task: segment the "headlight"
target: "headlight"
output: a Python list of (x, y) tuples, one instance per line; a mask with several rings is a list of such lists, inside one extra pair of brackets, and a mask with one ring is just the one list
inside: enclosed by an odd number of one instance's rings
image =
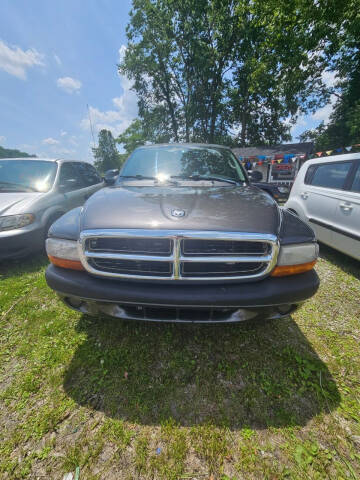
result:
[(283, 193), (287, 193), (289, 192), (289, 188), (284, 186), (279, 186), (278, 188), (279, 192)]
[(33, 222), (35, 218), (33, 214), (18, 214), (20, 215), (0, 216), (0, 231), (2, 231), (16, 229), (23, 227), (32, 223), (34, 223)]
[(84, 270), (79, 257), (76, 241), (56, 238), (48, 238), (46, 241), (46, 250), (50, 261), (55, 265), (64, 268), (72, 269), (77, 270)]
[(314, 266), (317, 260), (319, 252), (319, 247), (317, 243), (309, 243), (305, 244), (298, 244), (281, 246), (276, 266), (271, 275), (274, 276), (283, 276), (301, 273), (311, 270)]

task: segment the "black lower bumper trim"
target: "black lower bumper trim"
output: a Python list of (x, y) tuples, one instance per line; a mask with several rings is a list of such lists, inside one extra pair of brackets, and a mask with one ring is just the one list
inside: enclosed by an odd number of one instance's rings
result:
[(285, 317), (292, 313), (298, 306), (298, 304), (285, 305), (268, 307), (250, 307), (240, 308), (188, 307), (150, 306), (138, 304), (121, 304), (113, 302), (105, 302), (79, 299), (78, 297), (66, 296), (59, 294), (60, 297), (67, 306), (79, 312), (94, 316), (104, 315), (127, 320), (138, 320), (160, 322), (191, 323), (213, 324), (216, 323), (235, 323), (249, 320), (266, 319), (275, 319)]
[(50, 265), (46, 271), (46, 279), (49, 286), (63, 296), (69, 296), (101, 302), (111, 302), (125, 304), (135, 304), (160, 306), (201, 307), (222, 307), (226, 308), (261, 307), (301, 303), (315, 294), (319, 285), (319, 278), (314, 270), (298, 275), (277, 278), (269, 277), (257, 282), (229, 284), (204, 284), (198, 285), (150, 283), (131, 282), (93, 277), (87, 273), (63, 269)]

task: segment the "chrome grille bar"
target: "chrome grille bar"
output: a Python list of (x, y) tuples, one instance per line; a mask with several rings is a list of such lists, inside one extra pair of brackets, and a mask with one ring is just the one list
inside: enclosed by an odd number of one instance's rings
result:
[[(108, 277), (130, 279), (156, 280), (203, 281), (219, 281), (260, 279), (266, 276), (276, 264), (279, 247), (276, 236), (268, 234), (209, 231), (153, 230), (118, 229), (108, 229), (106, 230), (88, 230), (81, 232), (78, 247), (81, 260), (86, 270), (93, 274)], [(89, 240), (95, 240), (101, 238), (140, 238), (161, 239), (165, 238), (171, 241), (170, 255), (162, 255), (107, 252), (109, 251), (91, 251)], [(182, 242), (186, 239), (199, 239), (203, 240), (261, 242), (269, 246), (264, 255), (254, 254), (234, 255), (218, 254), (192, 255), (182, 253)], [(149, 274), (134, 274), (105, 271), (95, 268), (96, 259), (116, 260), (128, 260), (136, 262), (169, 262), (173, 263), (172, 275), (162, 277)], [(181, 275), (182, 265), (190, 262), (205, 264), (223, 264), (259, 263), (260, 270), (253, 273), (249, 271), (241, 275), (203, 276), (194, 277)]]
[(237, 263), (260, 262), (270, 262), (272, 259), (272, 255), (266, 255), (262, 256), (204, 256), (192, 256), (194, 257), (187, 256), (180, 256), (179, 261), (186, 263), (188, 262), (193, 263), (191, 262), (223, 263), (232, 262)]
[(144, 261), (148, 260), (155, 261), (175, 261), (175, 255), (165, 256), (144, 255), (142, 254), (123, 254), (103, 252), (93, 252), (85, 250), (86, 257), (91, 258), (103, 258), (121, 260), (133, 260)]

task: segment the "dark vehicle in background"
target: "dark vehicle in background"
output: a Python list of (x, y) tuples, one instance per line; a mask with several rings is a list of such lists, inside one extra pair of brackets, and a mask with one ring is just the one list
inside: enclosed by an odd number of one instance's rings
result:
[(30, 252), (42, 249), (50, 226), (54, 221), (69, 210), (81, 205), (94, 193), (105, 184), (92, 165), (84, 162), (35, 158), (25, 158), (14, 159), (0, 159), (0, 260), (5, 260), (26, 255)]
[(280, 185), (275, 183), (265, 182), (252, 182), (253, 185), (256, 186), (266, 192), (273, 198), (278, 202), (284, 202), (288, 199), (290, 192), (290, 187), (286, 185)]
[(251, 181), (252, 185), (256, 186), (266, 192), (273, 198), (278, 202), (285, 202), (288, 198), (290, 193), (291, 187), (287, 185), (283, 184), (279, 184), (270, 182), (262, 182), (263, 175), (260, 171), (252, 170), (254, 171), (248, 172), (252, 182)]
[(313, 231), (296, 216), (280, 208), (268, 194), (251, 184), (245, 171), (229, 148), (213, 145), (189, 144), (169, 144), (139, 147), (130, 155), (114, 185), (103, 189), (91, 197), (82, 209), (78, 208), (69, 212), (51, 226), (47, 243), (47, 252), (51, 263), (46, 272), (47, 283), (70, 308), (92, 315), (105, 314), (115, 317), (135, 320), (222, 323), (262, 318), (270, 319), (286, 316), (317, 291), (319, 280), (313, 268), (318, 255), (318, 248)]

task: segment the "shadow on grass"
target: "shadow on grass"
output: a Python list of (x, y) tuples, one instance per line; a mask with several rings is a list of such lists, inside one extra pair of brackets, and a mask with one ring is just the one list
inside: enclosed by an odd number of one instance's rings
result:
[(320, 412), (333, 410), (339, 403), (340, 396), (335, 383), (326, 366), (319, 358), (292, 318), (257, 325), (245, 324), (215, 326), (172, 324), (158, 324), (118, 321), (111, 319), (82, 316), (78, 324), (79, 331), (86, 333), (86, 340), (79, 346), (65, 375), (64, 384), (65, 390), (78, 404), (102, 411), (110, 417), (148, 425), (159, 424), (171, 416), (179, 425), (190, 426), (205, 423), (236, 429), (244, 427), (257, 428), (303, 425)]
[(360, 262), (355, 259), (336, 250), (326, 245), (321, 243), (320, 246), (320, 256), (340, 268), (345, 272), (350, 274), (356, 278), (360, 280)]
[(17, 277), (25, 274), (32, 273), (38, 271), (49, 263), (47, 256), (44, 252), (36, 252), (26, 257), (17, 259), (5, 260), (0, 261), (0, 278)]

